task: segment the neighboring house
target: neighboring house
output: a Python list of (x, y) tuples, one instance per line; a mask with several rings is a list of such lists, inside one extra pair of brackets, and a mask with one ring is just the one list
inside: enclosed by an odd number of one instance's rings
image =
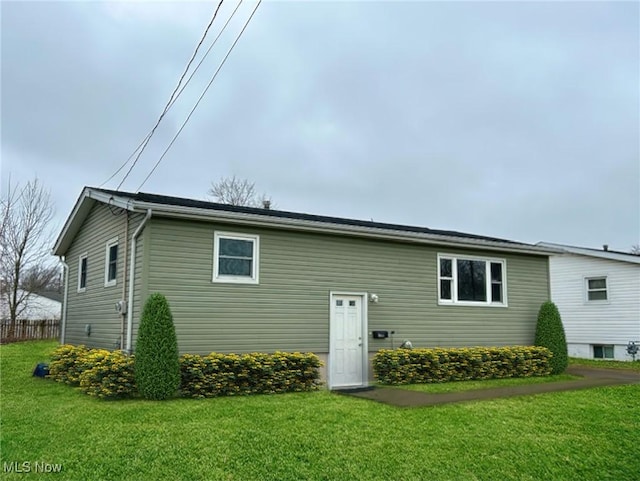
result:
[(469, 234), (424, 228), (227, 205), (159, 195), (84, 188), (52, 251), (66, 264), (62, 342), (133, 350), (142, 306), (150, 293), (163, 292), (171, 304), (180, 352), (308, 351), (317, 353), (326, 363), (326, 378), (331, 388), (366, 385), (370, 377), (368, 358), (380, 348), (397, 347), (406, 338), (416, 346), (532, 345), (539, 306), (549, 299), (548, 256), (555, 251), (542, 247)]
[(633, 359), (625, 350), (630, 340), (640, 345), (640, 256), (621, 252), (609, 251), (606, 247), (602, 250), (539, 242), (540, 246), (561, 249), (564, 253), (550, 258), (550, 270), (552, 299), (559, 309), (563, 321), (570, 356), (585, 358), (627, 360)]
[[(19, 305), (19, 312), (17, 316), (19, 320), (59, 320), (61, 316), (61, 304), (60, 300), (52, 299), (48, 296), (33, 293), (29, 293), (25, 301)], [(10, 320), (9, 306), (5, 295), (0, 296), (0, 314), (4, 322)], [(19, 290), (17, 295), (21, 297), (27, 296), (27, 292)]]

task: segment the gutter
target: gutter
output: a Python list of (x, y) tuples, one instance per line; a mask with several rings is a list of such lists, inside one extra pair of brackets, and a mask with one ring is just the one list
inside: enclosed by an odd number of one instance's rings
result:
[(61, 317), (61, 325), (60, 344), (64, 344), (65, 342), (66, 325), (67, 315), (68, 293), (69, 273), (69, 267), (66, 261), (65, 256), (59, 256), (59, 260), (63, 266), (65, 277), (64, 286), (63, 303)]
[(137, 240), (145, 225), (152, 215), (152, 209), (147, 209), (146, 215), (131, 237), (131, 250), (129, 270), (129, 288), (127, 312), (126, 352), (131, 353), (132, 341), (133, 309), (134, 283)]

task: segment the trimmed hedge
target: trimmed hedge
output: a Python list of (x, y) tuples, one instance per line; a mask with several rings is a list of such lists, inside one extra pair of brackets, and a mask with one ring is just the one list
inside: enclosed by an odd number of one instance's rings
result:
[(273, 354), (255, 353), (241, 355), (212, 353), (206, 356), (187, 354), (180, 357), (181, 371), (181, 392), (183, 396), (199, 398), (233, 395), (242, 395), (258, 393), (277, 393), (311, 391), (319, 387), (319, 369), (321, 362), (317, 356), (311, 353), (293, 353), (277, 352)]
[[(293, 353), (277, 352), (273, 354), (255, 353), (241, 355), (212, 353), (206, 356), (186, 354), (179, 359), (181, 372), (180, 394), (184, 397), (202, 398), (229, 395), (244, 395), (258, 393), (273, 393), (296, 392), (317, 390), (320, 385), (319, 370), (322, 364), (318, 357), (311, 353)], [(100, 349), (89, 349), (84, 346), (63, 345), (53, 351), (49, 378), (74, 386), (79, 386), (84, 393), (103, 399), (111, 399), (132, 397), (138, 394), (135, 376), (135, 356), (126, 354), (122, 351), (111, 351)]]
[(134, 357), (126, 355), (123, 351), (113, 351), (94, 349), (85, 355), (85, 366), (91, 366), (80, 374), (80, 387), (82, 391), (89, 395), (104, 399), (128, 398), (134, 396), (137, 390), (134, 375)]
[(377, 352), (373, 359), (374, 375), (379, 382), (391, 385), (491, 379), (517, 377), (544, 376), (549, 375), (551, 371), (550, 361), (552, 356), (551, 351), (543, 347), (534, 347), (517, 346), (513, 347), (492, 347), (415, 349), (411, 350), (403, 349), (390, 350), (384, 349)]
[(51, 361), (49, 365), (49, 377), (56, 381), (75, 386), (80, 386), (80, 376), (87, 367), (84, 362), (84, 358), (89, 351), (84, 345), (77, 346), (66, 344), (60, 346), (54, 350), (51, 356)]

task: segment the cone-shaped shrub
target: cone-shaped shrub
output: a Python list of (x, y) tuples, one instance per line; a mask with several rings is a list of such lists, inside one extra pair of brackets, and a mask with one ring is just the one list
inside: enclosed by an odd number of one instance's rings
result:
[(147, 299), (142, 314), (136, 343), (134, 372), (138, 391), (144, 398), (154, 400), (162, 400), (172, 396), (176, 393), (180, 383), (180, 372), (179, 355), (176, 336), (172, 316), (167, 299), (162, 294), (154, 293)]
[(551, 300), (542, 304), (538, 315), (535, 339), (535, 345), (548, 348), (553, 354), (550, 363), (552, 370), (552, 374), (559, 374), (565, 371), (568, 365), (568, 354), (565, 334), (560, 314), (555, 304)]

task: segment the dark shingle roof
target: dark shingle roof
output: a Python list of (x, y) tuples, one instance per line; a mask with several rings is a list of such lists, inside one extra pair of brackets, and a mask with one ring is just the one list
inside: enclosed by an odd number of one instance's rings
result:
[(327, 216), (268, 209), (229, 205), (199, 200), (140, 192), (135, 193), (96, 188), (91, 189), (119, 197), (128, 197), (135, 201), (166, 205), (240, 213), (253, 214), (278, 218), (295, 219), (323, 223), (392, 230), (404, 232), (420, 233), (484, 241), (497, 242), (518, 245), (530, 245), (524, 243), (503, 239), (453, 231), (432, 229), (424, 227), (385, 223)]

